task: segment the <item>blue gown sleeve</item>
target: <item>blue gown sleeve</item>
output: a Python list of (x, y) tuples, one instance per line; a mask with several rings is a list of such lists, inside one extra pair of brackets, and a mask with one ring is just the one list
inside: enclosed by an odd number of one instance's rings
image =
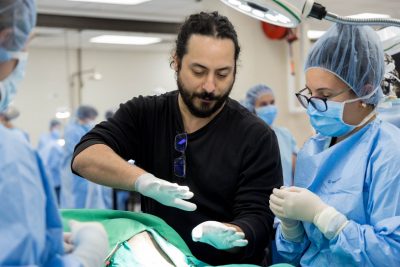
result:
[[(348, 224), (338, 236), (330, 241), (330, 248), (332, 252), (347, 258), (352, 262), (354, 266), (400, 266), (400, 179), (400, 159), (398, 149), (391, 149), (395, 152), (382, 155), (375, 154), (370, 157), (371, 161), (367, 170), (370, 174), (366, 181), (367, 188), (364, 189), (364, 196), (366, 199), (367, 207), (365, 207), (369, 223), (365, 224), (360, 224), (351, 220)], [(383, 149), (390, 149), (386, 147)]]

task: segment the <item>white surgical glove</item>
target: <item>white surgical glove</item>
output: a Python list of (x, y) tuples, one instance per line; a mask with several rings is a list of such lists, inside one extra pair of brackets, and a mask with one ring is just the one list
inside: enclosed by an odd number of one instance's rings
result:
[(71, 254), (77, 257), (84, 267), (96, 267), (103, 266), (104, 261), (107, 255), (108, 249), (108, 237), (106, 232), (104, 228), (100, 223), (92, 222), (80, 222), (71, 220), (69, 224), (71, 229), (71, 241), (74, 246), (74, 249)]
[(273, 193), (270, 197), (270, 208), (275, 215), (281, 218), (303, 221), (314, 223), (325, 236), (326, 238), (331, 239), (335, 237), (347, 225), (348, 221), (345, 216), (323, 202), (317, 195), (305, 188), (293, 187), (289, 187), (281, 189), (274, 189)]
[(281, 223), (281, 228), (283, 237), (287, 240), (294, 242), (300, 242), (304, 239), (303, 238), (305, 231), (303, 226), (301, 222), (297, 220), (294, 220), (285, 218), (281, 218), (277, 216)]
[(184, 200), (189, 199), (193, 197), (194, 195), (187, 186), (180, 186), (175, 183), (171, 183), (161, 179), (157, 178), (149, 173), (145, 173), (137, 178), (135, 185), (135, 190), (143, 195), (151, 198), (159, 202), (164, 205), (173, 207), (187, 211), (193, 211), (197, 208), (196, 204)]
[(63, 237), (64, 241), (63, 240), (64, 249), (64, 253), (66, 253), (67, 254), (72, 252), (74, 248), (74, 246), (73, 246), (71, 238), (72, 238), (72, 234), (69, 232), (65, 233), (63, 233)]
[(243, 247), (248, 244), (248, 240), (245, 239), (245, 235), (243, 232), (239, 232), (233, 227), (229, 227), (222, 223), (215, 221), (206, 221), (196, 226), (192, 231), (192, 237), (193, 241), (206, 243), (213, 246), (218, 249), (222, 250), (229, 249), (235, 247)]

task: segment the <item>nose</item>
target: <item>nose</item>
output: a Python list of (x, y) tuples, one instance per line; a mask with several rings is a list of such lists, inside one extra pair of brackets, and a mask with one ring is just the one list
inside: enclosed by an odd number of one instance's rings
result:
[(203, 85), (203, 89), (208, 93), (211, 93), (215, 91), (216, 89), (215, 79), (215, 75), (210, 73), (211, 74), (208, 74), (205, 81)]

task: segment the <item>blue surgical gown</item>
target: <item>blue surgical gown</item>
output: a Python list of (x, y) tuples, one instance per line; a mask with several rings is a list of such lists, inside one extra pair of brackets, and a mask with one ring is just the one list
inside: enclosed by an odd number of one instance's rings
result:
[(0, 203), (0, 266), (35, 266), (48, 267), (71, 266), (79, 266), (78, 261), (71, 256), (63, 256), (62, 226), (56, 203), (55, 197), (48, 179), (47, 179), (40, 159), (27, 142), (24, 142), (10, 130), (0, 124), (0, 195), (2, 199)]
[(61, 180), (60, 176), (61, 170), (61, 165), (63, 157), (63, 149), (61, 145), (54, 139), (50, 139), (47, 143), (42, 145), (38, 152), (42, 160), (46, 170), (49, 177), (52, 181), (54, 187), (61, 187)]
[(399, 128), (400, 128), (400, 99), (396, 99), (396, 100), (391, 101), (392, 106), (389, 108), (379, 108), (378, 111), (378, 117), (385, 121), (386, 121), (393, 124)]
[(293, 171), (293, 155), (297, 155), (298, 149), (296, 143), (293, 137), (289, 131), (285, 128), (281, 127), (272, 127), (277, 137), (278, 141), (279, 148), (283, 174), (284, 184), (288, 186), (292, 185)]
[(347, 226), (332, 240), (327, 240), (314, 224), (302, 222), (306, 233), (302, 242), (295, 243), (284, 239), (279, 225), (276, 234), (276, 243), (278, 251), (290, 262), (304, 266), (400, 266), (400, 129), (388, 123), (376, 119), (346, 139), (330, 147), (331, 138), (320, 135), (315, 136), (308, 140), (298, 154), (295, 175), (295, 186), (306, 188), (315, 193), (326, 203), (345, 215), (349, 220)]
[(39, 139), (37, 149), (39, 150), (43, 148), (43, 146), (44, 146), (51, 141), (57, 141), (60, 137), (55, 135), (50, 132), (49, 133), (45, 133), (40, 136)]
[(65, 139), (64, 152), (62, 163), (61, 176), (61, 193), (60, 204), (61, 208), (95, 208), (97, 209), (112, 208), (112, 196), (111, 189), (105, 187), (91, 182), (79, 176), (72, 173), (71, 166), (71, 162), (75, 145), (78, 144), (82, 136), (86, 134), (90, 129), (90, 127), (75, 122), (70, 124), (65, 128), (64, 139)]

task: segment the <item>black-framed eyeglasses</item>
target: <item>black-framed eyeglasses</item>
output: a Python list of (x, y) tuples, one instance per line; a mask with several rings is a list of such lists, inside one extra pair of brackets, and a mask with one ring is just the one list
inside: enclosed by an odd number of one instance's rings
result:
[(174, 159), (174, 167), (173, 165), (175, 177), (176, 176), (181, 177), (185, 177), (186, 175), (186, 159), (185, 152), (187, 145), (188, 138), (187, 137), (187, 133), (180, 133), (175, 136), (175, 140), (174, 144), (175, 150), (181, 153), (181, 156), (178, 157)]
[(302, 89), (297, 93), (295, 93), (296, 96), (298, 100), (303, 107), (307, 109), (309, 104), (310, 104), (317, 110), (321, 112), (325, 112), (328, 108), (327, 103), (328, 100), (341, 94), (350, 90), (352, 90), (350, 88), (346, 88), (346, 89), (341, 91), (337, 94), (327, 97), (321, 97), (313, 96), (309, 97), (303, 94), (302, 93), (307, 90), (310, 92), (310, 88), (306, 87)]

